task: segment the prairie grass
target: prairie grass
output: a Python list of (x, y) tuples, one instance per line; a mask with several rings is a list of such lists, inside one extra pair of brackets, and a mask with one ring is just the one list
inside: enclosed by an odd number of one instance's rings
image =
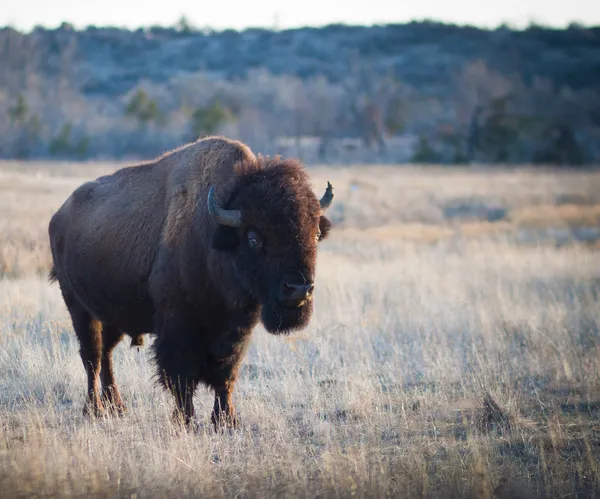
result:
[[(49, 217), (78, 183), (114, 168), (109, 165), (9, 164), (0, 167), (0, 252), (4, 278), (0, 280), (0, 497), (349, 497), (591, 497), (600, 495), (600, 255), (594, 236), (578, 240), (576, 229), (597, 230), (600, 172), (572, 173), (500, 170), (491, 172), (408, 167), (311, 168), (316, 191), (330, 179), (337, 195), (331, 210), (336, 234), (323, 243), (319, 258), (315, 317), (307, 329), (284, 339), (257, 328), (234, 395), (242, 426), (234, 432), (215, 435), (209, 420), (213, 395), (199, 388), (195, 400), (199, 429), (192, 433), (181, 432), (169, 421), (173, 400), (154, 382), (154, 368), (147, 344), (139, 350), (122, 343), (115, 354), (117, 379), (130, 412), (122, 418), (90, 421), (82, 417), (85, 377), (76, 340), (57, 287), (45, 279), (49, 261), (46, 230)], [(558, 230), (567, 227), (571, 232), (566, 240)]]

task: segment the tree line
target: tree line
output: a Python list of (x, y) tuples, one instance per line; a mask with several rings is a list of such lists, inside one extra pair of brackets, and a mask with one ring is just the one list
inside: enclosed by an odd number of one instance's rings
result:
[[(347, 71), (335, 80), (319, 73), (308, 77), (275, 73), (261, 66), (247, 71), (242, 77), (228, 78), (217, 72), (205, 70), (176, 72), (161, 81), (142, 79), (121, 95), (84, 92), (86, 77), (77, 61), (77, 37), (63, 37), (50, 62), (41, 59), (30, 36), (0, 36), (0, 60), (6, 62), (0, 76), (0, 156), (6, 158), (119, 158), (133, 156), (148, 157), (203, 135), (222, 133), (245, 140), (256, 149), (271, 153), (282, 152), (280, 139), (285, 138), (296, 144), (295, 152), (302, 155), (305, 144), (312, 144), (314, 155), (306, 153), (309, 160), (334, 163), (340, 159), (340, 143), (354, 152), (343, 157), (374, 162), (412, 162), (458, 164), (473, 162), (527, 164), (585, 165), (599, 162), (600, 156), (600, 85), (563, 86), (548, 78), (498, 70), (481, 58), (468, 60), (444, 76), (445, 91), (426, 90), (399, 77), (393, 70), (379, 67), (377, 59), (358, 55), (348, 62)], [(409, 138), (409, 149), (396, 147), (401, 138)], [(182, 20), (178, 29), (185, 34), (193, 29)], [(51, 64), (54, 69), (49, 73), (44, 65)], [(91, 65), (95, 72), (105, 68)]]

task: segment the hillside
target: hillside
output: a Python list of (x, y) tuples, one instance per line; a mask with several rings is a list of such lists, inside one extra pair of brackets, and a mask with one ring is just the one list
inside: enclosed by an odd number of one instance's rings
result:
[[(295, 137), (293, 148), (310, 148), (310, 142), (299, 137), (316, 137), (316, 159), (325, 160), (350, 148), (350, 158), (363, 154), (376, 160), (466, 160), (528, 162), (537, 159), (552, 163), (590, 163), (599, 157), (597, 142), (600, 125), (600, 28), (572, 27), (562, 30), (533, 27), (519, 32), (505, 27), (489, 30), (427, 22), (369, 27), (336, 25), (280, 31), (249, 29), (243, 32), (198, 30), (186, 25), (130, 30), (90, 27), (79, 32), (66, 24), (55, 30), (36, 29), (26, 34), (7, 28), (0, 30), (0, 109), (1, 155), (7, 157), (25, 155), (147, 155), (198, 135), (220, 131), (235, 135), (267, 150), (281, 149), (284, 137)], [(127, 140), (125, 145), (111, 135), (117, 127)], [(61, 134), (68, 147), (49, 147)], [(409, 138), (411, 154), (396, 150), (394, 144), (406, 145)], [(37, 118), (27, 126), (27, 115)], [(344, 146), (341, 139), (356, 140)]]

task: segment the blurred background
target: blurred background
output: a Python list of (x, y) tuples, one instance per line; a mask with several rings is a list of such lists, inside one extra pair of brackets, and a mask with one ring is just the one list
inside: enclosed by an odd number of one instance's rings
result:
[(3, 5), (0, 14), (0, 154), (0, 158), (74, 160), (148, 158), (203, 135), (219, 133), (246, 141), (258, 152), (298, 156), (308, 164), (395, 163), (427, 163), (446, 164), (493, 163), (586, 166), (600, 161), (600, 8), (597, 2), (506, 1), (496, 5), (466, 0), (450, 2), (423, 0), (416, 5), (382, 0), (360, 2), (306, 1), (289, 7), (274, 1), (202, 4), (185, 0), (135, 5), (109, 0), (102, 2), (24, 0)]

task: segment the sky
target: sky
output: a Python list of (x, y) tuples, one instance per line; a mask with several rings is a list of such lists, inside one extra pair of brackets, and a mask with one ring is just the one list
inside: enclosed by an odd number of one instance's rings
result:
[(491, 2), (480, 0), (306, 0), (286, 2), (282, 0), (240, 0), (236, 1), (218, 0), (150, 0), (143, 2), (128, 2), (124, 0), (2, 0), (0, 11), (0, 26), (10, 25), (26, 32), (36, 25), (54, 28), (67, 21), (79, 29), (91, 25), (135, 28), (154, 25), (172, 26), (183, 14), (197, 27), (242, 29), (248, 27), (286, 28), (304, 26), (320, 26), (332, 23), (358, 24), (363, 25), (397, 23), (428, 19), (462, 25), (467, 24), (492, 28), (504, 23), (520, 29), (532, 23), (548, 26), (563, 27), (574, 21), (587, 26), (600, 26), (600, 0), (498, 0)]

